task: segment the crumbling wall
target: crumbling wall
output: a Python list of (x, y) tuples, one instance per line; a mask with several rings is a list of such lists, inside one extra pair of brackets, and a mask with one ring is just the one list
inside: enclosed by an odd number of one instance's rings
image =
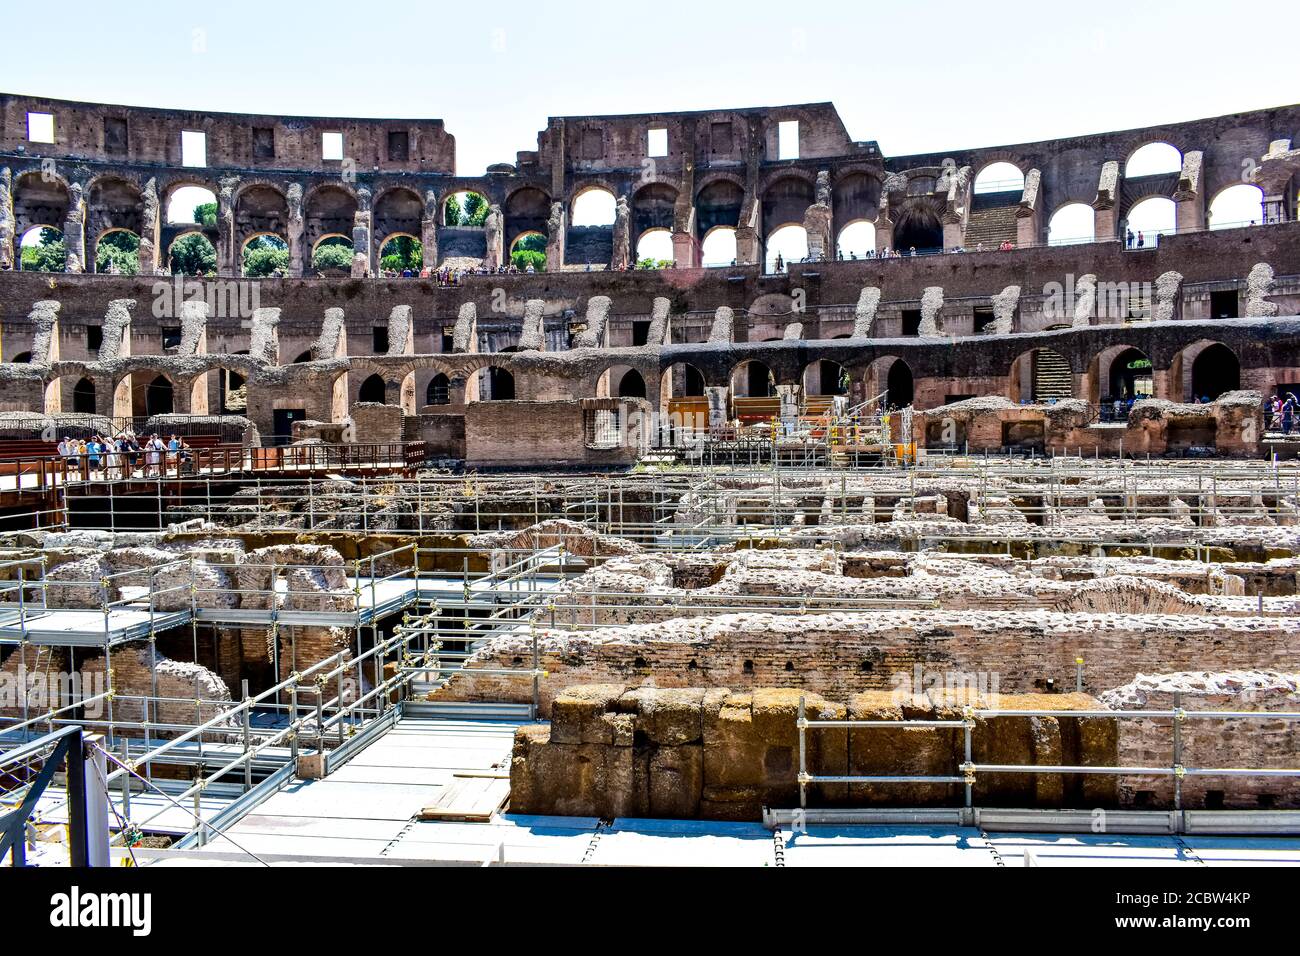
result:
[[(174, 724), (187, 728), (210, 720), (232, 704), (229, 688), (216, 674), (200, 664), (173, 660), (162, 655), (146, 641), (138, 641), (113, 648), (110, 653), (113, 695), (113, 720), (141, 722), (147, 718), (152, 725)], [(80, 670), (85, 687), (107, 687), (105, 675), (105, 658), (101, 655), (86, 662)], [(165, 738), (179, 736), (184, 730), (154, 726), (150, 736)], [(228, 740), (228, 734), (215, 730), (201, 736), (206, 741)], [(144, 736), (143, 730), (117, 728), (115, 732), (128, 736)], [(227, 725), (233, 729), (237, 724), (233, 717)], [(147, 706), (142, 698), (152, 698)]]
[[(798, 690), (760, 687), (744, 693), (723, 688), (633, 689), (614, 684), (570, 687), (555, 698), (550, 725), (527, 725), (517, 730), (511, 762), (511, 810), (518, 813), (618, 817), (622, 816), (754, 820), (765, 807), (797, 807), (799, 759)], [(1009, 702), (1014, 708), (1059, 711), (1050, 717), (1003, 717), (977, 720), (972, 731), (972, 757), (976, 763), (1113, 766), (1117, 749), (1113, 719), (1071, 716), (1070, 711), (1098, 706), (1092, 698), (1081, 695), (1024, 695)], [(811, 728), (806, 735), (806, 771), (813, 776), (867, 776), (955, 775), (964, 759), (962, 732), (956, 728)], [(987, 774), (977, 777), (974, 794), (976, 805), (1051, 807), (1114, 805), (1115, 781), (1094, 775)], [(807, 718), (838, 720), (960, 719), (962, 704), (987, 704), (981, 697), (919, 696), (867, 693), (837, 704), (814, 694), (804, 694)], [(810, 806), (917, 805), (961, 805), (961, 786), (953, 784), (826, 784), (810, 786)]]

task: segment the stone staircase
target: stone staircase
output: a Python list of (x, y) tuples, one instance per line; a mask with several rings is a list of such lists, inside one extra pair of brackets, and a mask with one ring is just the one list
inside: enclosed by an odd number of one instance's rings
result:
[(984, 250), (996, 248), (1004, 241), (1015, 242), (1017, 237), (1016, 211), (1023, 191), (1018, 189), (1009, 191), (977, 194), (973, 196), (963, 244), (967, 250), (974, 250), (982, 243)]
[(1049, 349), (1040, 349), (1034, 353), (1033, 384), (1033, 399), (1035, 403), (1045, 403), (1053, 399), (1071, 398), (1073, 391), (1073, 376), (1067, 360), (1059, 354)]

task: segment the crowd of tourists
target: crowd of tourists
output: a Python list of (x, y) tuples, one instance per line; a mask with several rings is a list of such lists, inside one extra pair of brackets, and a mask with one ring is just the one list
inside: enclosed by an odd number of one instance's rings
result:
[(67, 463), (69, 471), (81, 473), (90, 478), (119, 479), (138, 477), (162, 477), (168, 474), (180, 474), (189, 469), (192, 460), (191, 447), (173, 433), (165, 442), (158, 433), (152, 433), (141, 440), (131, 431), (122, 431), (112, 438), (94, 434), (89, 439), (63, 438), (57, 444), (58, 455)]

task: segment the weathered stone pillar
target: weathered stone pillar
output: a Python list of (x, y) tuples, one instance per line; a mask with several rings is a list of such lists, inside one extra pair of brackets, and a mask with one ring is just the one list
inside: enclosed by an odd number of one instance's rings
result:
[(1094, 213), (1094, 241), (1103, 241), (1114, 240), (1118, 235), (1117, 207), (1119, 195), (1119, 165), (1117, 161), (1109, 161), (1103, 164), (1099, 180), (1097, 195), (1093, 203)]
[(14, 253), (14, 245), (16, 225), (12, 205), (12, 172), (9, 167), (0, 168), (0, 270), (12, 270), (15, 264)]
[(160, 235), (159, 198), (155, 179), (151, 177), (145, 184), (142, 190), (142, 204), (140, 234), (140, 241), (138, 249), (139, 275), (156, 275), (158, 271), (158, 247)]
[(567, 220), (564, 204), (557, 201), (552, 203), (547, 229), (548, 233), (546, 248), (546, 269), (550, 272), (561, 272), (564, 264)]
[(1173, 197), (1175, 204), (1175, 228), (1176, 232), (1199, 231), (1206, 227), (1206, 210), (1201, 188), (1201, 173), (1203, 161), (1202, 151), (1190, 151), (1184, 154), (1182, 167), (1176, 191)]
[(1041, 171), (1035, 168), (1026, 172), (1023, 193), (1016, 212), (1017, 222), (1017, 247), (1026, 248), (1037, 246), (1042, 242), (1041, 229), (1041, 212), (1039, 206), (1039, 197), (1041, 185)]
[(236, 247), (235, 212), (235, 191), (239, 182), (238, 177), (226, 177), (221, 180), (218, 195), (218, 209), (217, 222), (218, 238), (216, 250), (218, 274), (222, 276), (237, 276), (243, 271)]
[[(702, 257), (700, 245), (695, 239), (697, 222), (695, 208), (693, 204), (694, 188), (694, 162), (687, 158), (684, 164), (681, 188), (674, 207), (674, 221), (672, 233), (673, 253), (674, 263), (677, 268), (696, 268), (700, 266)], [(694, 136), (693, 127), (689, 127), (690, 131), (687, 135), (687, 156), (693, 155), (694, 147)]]
[(609, 266), (612, 271), (622, 271), (628, 267), (631, 256), (630, 231), (631, 233), (629, 201), (627, 195), (620, 195), (616, 201), (615, 218), (613, 229), (612, 254)]
[(83, 197), (83, 188), (80, 183), (72, 182), (69, 187), (70, 198), (63, 229), (66, 253), (65, 268), (66, 273), (81, 273), (85, 271), (86, 255), (84, 222), (85, 218), (85, 205)]
[(807, 239), (809, 258), (813, 260), (828, 258), (834, 259), (834, 250), (831, 233), (831, 196), (829, 172), (823, 169), (817, 173), (815, 191), (815, 203), (807, 208), (804, 217), (804, 226)]
[(438, 222), (440, 206), (436, 190), (428, 189), (424, 195), (424, 207), (421, 222), (421, 240), (423, 260), (423, 266), (432, 270), (438, 268)]
[(303, 212), (303, 190), (300, 183), (294, 182), (287, 187), (286, 196), (288, 211), (287, 231), (289, 258), (289, 275), (296, 277), (303, 276), (309, 264), (307, 260), (311, 251), (304, 249), (303, 242), (305, 230)]
[(357, 190), (358, 200), (358, 208), (354, 216), (353, 237), (354, 255), (351, 275), (355, 278), (364, 278), (370, 276), (372, 271), (371, 227), (372, 219), (370, 204), (370, 191), (363, 186)]
[(484, 223), (485, 244), (486, 250), (485, 265), (488, 270), (495, 270), (506, 263), (506, 255), (504, 247), (504, 220), (501, 208), (498, 204), (490, 204)]

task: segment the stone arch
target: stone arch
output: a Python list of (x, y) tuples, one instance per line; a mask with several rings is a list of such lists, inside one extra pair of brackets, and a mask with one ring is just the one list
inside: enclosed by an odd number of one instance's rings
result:
[(1088, 203), (1074, 201), (1064, 203), (1053, 212), (1048, 223), (1048, 245), (1063, 245), (1095, 241), (1095, 211)]
[(634, 250), (634, 258), (638, 263), (643, 259), (650, 259), (656, 261), (673, 261), (672, 232), (665, 228), (656, 228), (643, 231), (635, 241)]
[(776, 393), (777, 378), (774, 371), (765, 363), (756, 359), (747, 359), (736, 364), (732, 369), (729, 376), (730, 391), (733, 397), (773, 397)]
[(812, 177), (801, 170), (787, 169), (775, 175), (761, 190), (762, 222), (765, 242), (769, 242), (772, 235), (779, 229), (792, 224), (802, 225), (808, 208), (815, 202), (815, 183)]
[(1238, 182), (1223, 188), (1214, 195), (1207, 207), (1207, 227), (1212, 230), (1260, 224), (1264, 221), (1263, 192), (1257, 185)]
[(350, 241), (358, 204), (355, 192), (340, 182), (314, 185), (303, 197), (303, 238), (307, 247), (314, 251), (323, 239), (330, 236), (340, 236)]
[(487, 363), (480, 367), (474, 377), (477, 394), (471, 398), (467, 393), (467, 400), (487, 401), (500, 400), (515, 400), (517, 396), (516, 380), (511, 370), (499, 364)]
[(276, 236), (288, 246), (288, 202), (284, 191), (276, 185), (263, 181), (256, 181), (242, 185), (234, 196), (235, 244), (242, 252), (250, 239), (262, 235)]
[(602, 182), (588, 182), (579, 186), (570, 197), (568, 225), (574, 227), (597, 227), (612, 226), (615, 220), (616, 193), (612, 187)]
[(373, 373), (361, 382), (358, 392), (358, 402), (367, 403), (386, 404), (386, 391), (384, 377), (378, 373)]
[(943, 246), (943, 234), (941, 212), (936, 202), (929, 197), (915, 197), (907, 199), (895, 218), (892, 249), (905, 255), (914, 250), (918, 253), (941, 250)]
[[(106, 273), (111, 270), (111, 262), (106, 255), (100, 256), (101, 243), (109, 236), (116, 236), (114, 240), (109, 240), (109, 244), (128, 252), (134, 252), (134, 271), (139, 272), (139, 250), (140, 234), (126, 227), (109, 227), (100, 232), (94, 239), (88, 254), (87, 272)], [(123, 237), (130, 237), (134, 242), (122, 242), (117, 240)]]
[(701, 265), (708, 267), (734, 264), (737, 257), (737, 230), (735, 226), (715, 225), (704, 234), (701, 244)]
[(1137, 199), (1129, 205), (1123, 217), (1128, 231), (1132, 232), (1135, 236), (1134, 247), (1140, 241), (1146, 249), (1158, 244), (1160, 236), (1176, 233), (1176, 203), (1165, 195), (1149, 195)]
[[(316, 274), (343, 276), (350, 275), (350, 265), (354, 249), (352, 238), (350, 234), (338, 233), (331, 233), (317, 237), (310, 246), (306, 271)], [(345, 248), (348, 254), (348, 265), (323, 266), (317, 262), (317, 253), (323, 247), (336, 245)]]
[(1216, 399), (1223, 393), (1239, 389), (1241, 368), (1239, 358), (1233, 350), (1222, 342), (1211, 340), (1199, 340), (1180, 351), (1177, 371), (1181, 372), (1182, 397), (1183, 401), (1194, 401), (1198, 398)]
[[(57, 273), (65, 272), (66, 267), (66, 244), (61, 254), (56, 243), (65, 243), (65, 236), (61, 228), (45, 224), (36, 224), (17, 235), (17, 246), (15, 250), (15, 266), (18, 271), (37, 271)], [(40, 256), (33, 269), (26, 268), (23, 259), (22, 250), (33, 245), (50, 246), (48, 254)], [(37, 242), (28, 242), (34, 237)]]
[(826, 359), (814, 359), (806, 364), (800, 372), (799, 380), (805, 396), (839, 396), (849, 394), (851, 382), (847, 368), (834, 360)]
[(548, 235), (548, 226), (551, 204), (550, 196), (537, 186), (522, 186), (508, 193), (503, 210), (505, 221), (505, 232), (504, 239), (507, 248), (512, 248), (519, 237), (527, 233), (538, 233), (544, 237)]
[(1090, 387), (1089, 400), (1104, 406), (1118, 399), (1125, 401), (1154, 395), (1153, 363), (1147, 353), (1137, 347), (1126, 344), (1117, 344), (1104, 349), (1096, 355), (1090, 364), (1092, 383)]
[[(385, 189), (376, 196), (372, 208), (374, 247), (379, 251), (390, 238), (398, 235), (407, 235), (419, 243), (423, 231), (424, 201), (418, 191), (406, 186), (393, 186)], [(432, 267), (434, 263), (424, 263)]]
[[(192, 196), (184, 201), (184, 207), (179, 207), (180, 197), (178, 193), (185, 189), (201, 190), (207, 193), (206, 202), (218, 203), (219, 184), (215, 182), (193, 177), (184, 177), (168, 181), (162, 188), (160, 194), (160, 206), (163, 225), (185, 225), (196, 224), (192, 215), (194, 207), (205, 203), (191, 203)], [(187, 218), (175, 218), (173, 214), (177, 208), (187, 208)]]
[(11, 191), (12, 206), (16, 236), (25, 236), (33, 227), (42, 226), (54, 229), (61, 233), (71, 204), (71, 193), (67, 180), (56, 172), (46, 173), (39, 170), (29, 170), (20, 174), (14, 179)]
[(428, 381), (425, 396), (425, 404), (429, 406), (441, 406), (450, 404), (450, 393), (451, 383), (449, 378), (445, 373), (439, 372)]
[(745, 194), (743, 182), (729, 174), (714, 174), (696, 192), (695, 205), (697, 238), (704, 240), (711, 230), (721, 226), (735, 230), (739, 224)]
[(874, 223), (878, 217), (882, 183), (877, 177), (868, 172), (860, 170), (850, 170), (835, 177), (832, 184), (833, 233), (838, 236), (851, 224), (857, 222)]
[(1022, 353), (1013, 361), (1008, 377), (1008, 396), (1011, 401), (1021, 404), (1046, 404), (1074, 396), (1074, 375), (1070, 360), (1053, 348), (1039, 347)]
[(72, 389), (72, 412), (82, 414), (92, 414), (96, 412), (96, 390), (94, 382), (89, 378), (83, 376), (77, 380)]
[(631, 241), (635, 247), (646, 232), (654, 230), (666, 230), (671, 234), (675, 218), (675, 208), (679, 193), (677, 189), (669, 184), (661, 182), (651, 182), (642, 186), (633, 193), (630, 200), (631, 229)]
[[(240, 252), (239, 257), (241, 275), (248, 276), (248, 254), (254, 246), (264, 240), (264, 244), (284, 251), (287, 257), (290, 248), (286, 238), (274, 232), (257, 232), (246, 236), (239, 245)], [(286, 272), (290, 264), (286, 256)]]
[[(205, 244), (203, 248), (205, 252), (210, 252), (214, 270), (216, 266), (217, 253), (215, 246), (207, 235), (199, 229), (191, 229), (176, 235), (167, 246), (164, 262), (169, 272), (178, 272), (188, 275), (199, 275), (198, 271), (188, 271), (192, 266), (187, 263), (181, 263), (176, 259), (177, 245), (184, 240), (198, 244)], [(195, 237), (192, 241), (189, 237)]]
[(1178, 146), (1163, 140), (1155, 140), (1138, 144), (1126, 155), (1123, 167), (1123, 173), (1126, 180), (1136, 178), (1182, 172), (1182, 152)]
[[(790, 264), (804, 260), (808, 254), (808, 239), (806, 230), (801, 221), (780, 224), (770, 232), (765, 239), (765, 271), (770, 272), (784, 271)], [(778, 269), (778, 257), (781, 261)]]
[(1023, 191), (1024, 185), (1024, 172), (1021, 166), (1006, 159), (990, 159), (981, 166), (972, 181), (972, 193), (994, 193), (998, 192)]
[[(422, 242), (419, 237), (407, 232), (394, 231), (387, 234), (382, 242), (376, 243), (377, 259), (381, 268), (394, 268), (400, 272), (407, 268), (417, 273), (425, 266)], [(385, 258), (390, 259), (390, 265), (384, 265)]]
[(876, 246), (876, 227), (874, 222), (863, 219), (856, 219), (845, 223), (836, 235), (835, 248), (838, 257), (846, 259), (863, 259), (870, 252), (874, 253)]

